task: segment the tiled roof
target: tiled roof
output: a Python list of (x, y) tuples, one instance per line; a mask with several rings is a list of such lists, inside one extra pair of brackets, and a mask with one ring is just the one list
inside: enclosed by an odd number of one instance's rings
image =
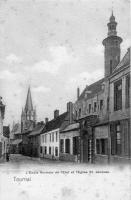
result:
[(3, 135), (8, 138), (9, 138), (10, 132), (9, 126), (3, 126)]
[(102, 91), (102, 83), (103, 83), (105, 79), (103, 78), (98, 81), (86, 87), (82, 93), (81, 94), (79, 98), (78, 97), (78, 101), (83, 99), (84, 97), (85, 99), (85, 95), (87, 95), (86, 99), (89, 99), (93, 97), (98, 93), (101, 91)]
[(50, 121), (46, 123), (43, 133), (51, 131), (58, 128), (62, 128), (61, 127), (63, 123), (66, 119), (67, 115), (68, 117), (68, 112), (64, 112), (64, 113), (58, 116), (57, 118)]
[(79, 129), (80, 127), (79, 123), (75, 123), (73, 124), (68, 125), (64, 130), (60, 131), (62, 132), (66, 132)]
[(41, 133), (45, 126), (44, 124), (37, 124), (37, 125), (29, 135), (28, 134), (29, 137), (34, 136), (41, 134)]

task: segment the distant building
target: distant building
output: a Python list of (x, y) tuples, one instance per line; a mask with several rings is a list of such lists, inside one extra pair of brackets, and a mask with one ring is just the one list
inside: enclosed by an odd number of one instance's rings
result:
[(35, 127), (30, 133), (28, 136), (29, 140), (28, 147), (29, 145), (29, 155), (33, 157), (40, 157), (40, 153), (42, 150), (40, 146), (40, 135), (41, 135), (43, 130), (45, 126), (44, 122), (38, 122)]
[(22, 152), (24, 155), (28, 155), (30, 154), (29, 150), (30, 152), (28, 145), (29, 141), (29, 137), (28, 136), (34, 128), (36, 124), (36, 111), (33, 107), (33, 105), (32, 100), (30, 87), (29, 86), (28, 90), (26, 102), (25, 107), (26, 108), (22, 109), (21, 120), (21, 126), (22, 142)]
[(19, 123), (14, 124), (16, 123), (14, 123), (11, 131), (10, 144), (10, 150), (12, 154), (22, 153), (22, 139), (21, 128), (21, 124)]
[[(54, 119), (53, 119), (49, 121), (47, 119), (45, 126), (45, 127), (42, 134), (41, 135), (41, 151), (40, 153), (41, 157), (52, 159), (56, 159), (58, 160), (60, 156), (60, 134), (61, 130), (63, 130), (66, 126), (70, 124), (71, 121), (73, 116), (72, 107), (72, 103), (70, 102), (68, 103), (67, 104), (67, 111), (60, 115), (59, 114), (59, 110), (55, 110), (54, 113)], [(69, 146), (68, 148), (70, 148)]]
[(0, 158), (4, 158), (5, 152), (6, 154), (6, 138), (3, 133), (3, 123), (5, 111), (5, 106), (2, 101), (2, 97), (0, 97)]

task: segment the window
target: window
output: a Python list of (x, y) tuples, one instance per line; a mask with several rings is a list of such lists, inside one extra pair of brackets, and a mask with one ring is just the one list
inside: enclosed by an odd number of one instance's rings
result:
[(45, 145), (44, 149), (44, 153), (46, 156), (47, 152), (47, 147)]
[(121, 147), (122, 149), (121, 140), (121, 130), (120, 123), (115, 124), (111, 125), (110, 129), (111, 135), (111, 154), (114, 155), (121, 155)]
[(98, 103), (94, 102), (94, 112), (96, 112), (97, 108), (97, 104)]
[(89, 113), (91, 113), (91, 104), (89, 104)]
[(70, 139), (66, 139), (65, 142), (65, 153), (70, 153)]
[(113, 64), (112, 60), (110, 60), (110, 74), (112, 74)]
[(64, 153), (64, 140), (62, 139), (60, 139), (60, 152), (63, 153)]
[(104, 109), (103, 108), (103, 100), (100, 100), (100, 110)]
[(108, 139), (102, 139), (104, 138), (100, 139), (96, 139), (96, 153), (98, 154), (107, 155), (108, 151)]
[(40, 152), (42, 155), (42, 146), (40, 146)]
[(56, 130), (56, 143), (58, 140), (58, 132)]
[(125, 96), (126, 98), (125, 103), (125, 107), (128, 108), (130, 107), (130, 75), (126, 76), (126, 87), (125, 92), (126, 92)]
[(55, 156), (58, 156), (58, 147), (55, 147)]
[(122, 80), (120, 80), (114, 83), (114, 111), (121, 110), (122, 108)]
[(79, 137), (73, 137), (73, 155), (77, 155), (79, 152)]
[(51, 147), (49, 147), (49, 154), (51, 154)]

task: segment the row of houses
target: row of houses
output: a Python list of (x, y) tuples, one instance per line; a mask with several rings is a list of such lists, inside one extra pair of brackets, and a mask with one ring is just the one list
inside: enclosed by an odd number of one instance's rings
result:
[(70, 102), (67, 103), (67, 111), (59, 115), (59, 110), (54, 110), (54, 118), (51, 120), (45, 119), (45, 122), (36, 123), (36, 112), (33, 107), (30, 88), (29, 88), (25, 107), (22, 111), (20, 132), (21, 138), (17, 142), (21, 147), (21, 152), (25, 155), (34, 156), (51, 159), (58, 159), (68, 161), (91, 163), (98, 163), (127, 162), (131, 161), (131, 125), (130, 110), (131, 106), (130, 93), (130, 47), (127, 51), (123, 58), (120, 60), (120, 54), (121, 50), (120, 45), (123, 39), (117, 35), (116, 27), (117, 23), (112, 12), (108, 25), (108, 32), (107, 36), (102, 43), (104, 47), (104, 69), (105, 73), (103, 78), (85, 88), (81, 93), (79, 87), (77, 90), (77, 98), (74, 103)]

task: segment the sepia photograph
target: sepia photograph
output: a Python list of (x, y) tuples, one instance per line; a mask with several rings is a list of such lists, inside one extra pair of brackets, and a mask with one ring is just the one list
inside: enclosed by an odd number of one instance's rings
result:
[(131, 56), (130, 52), (131, 48), (130, 37), (131, 33), (130, 0), (11, 0), (0, 0), (0, 200), (7, 200), (11, 199), (18, 200), (78, 200), (82, 199), (95, 200), (131, 200), (131, 81), (130, 77), (131, 69), (130, 60)]

